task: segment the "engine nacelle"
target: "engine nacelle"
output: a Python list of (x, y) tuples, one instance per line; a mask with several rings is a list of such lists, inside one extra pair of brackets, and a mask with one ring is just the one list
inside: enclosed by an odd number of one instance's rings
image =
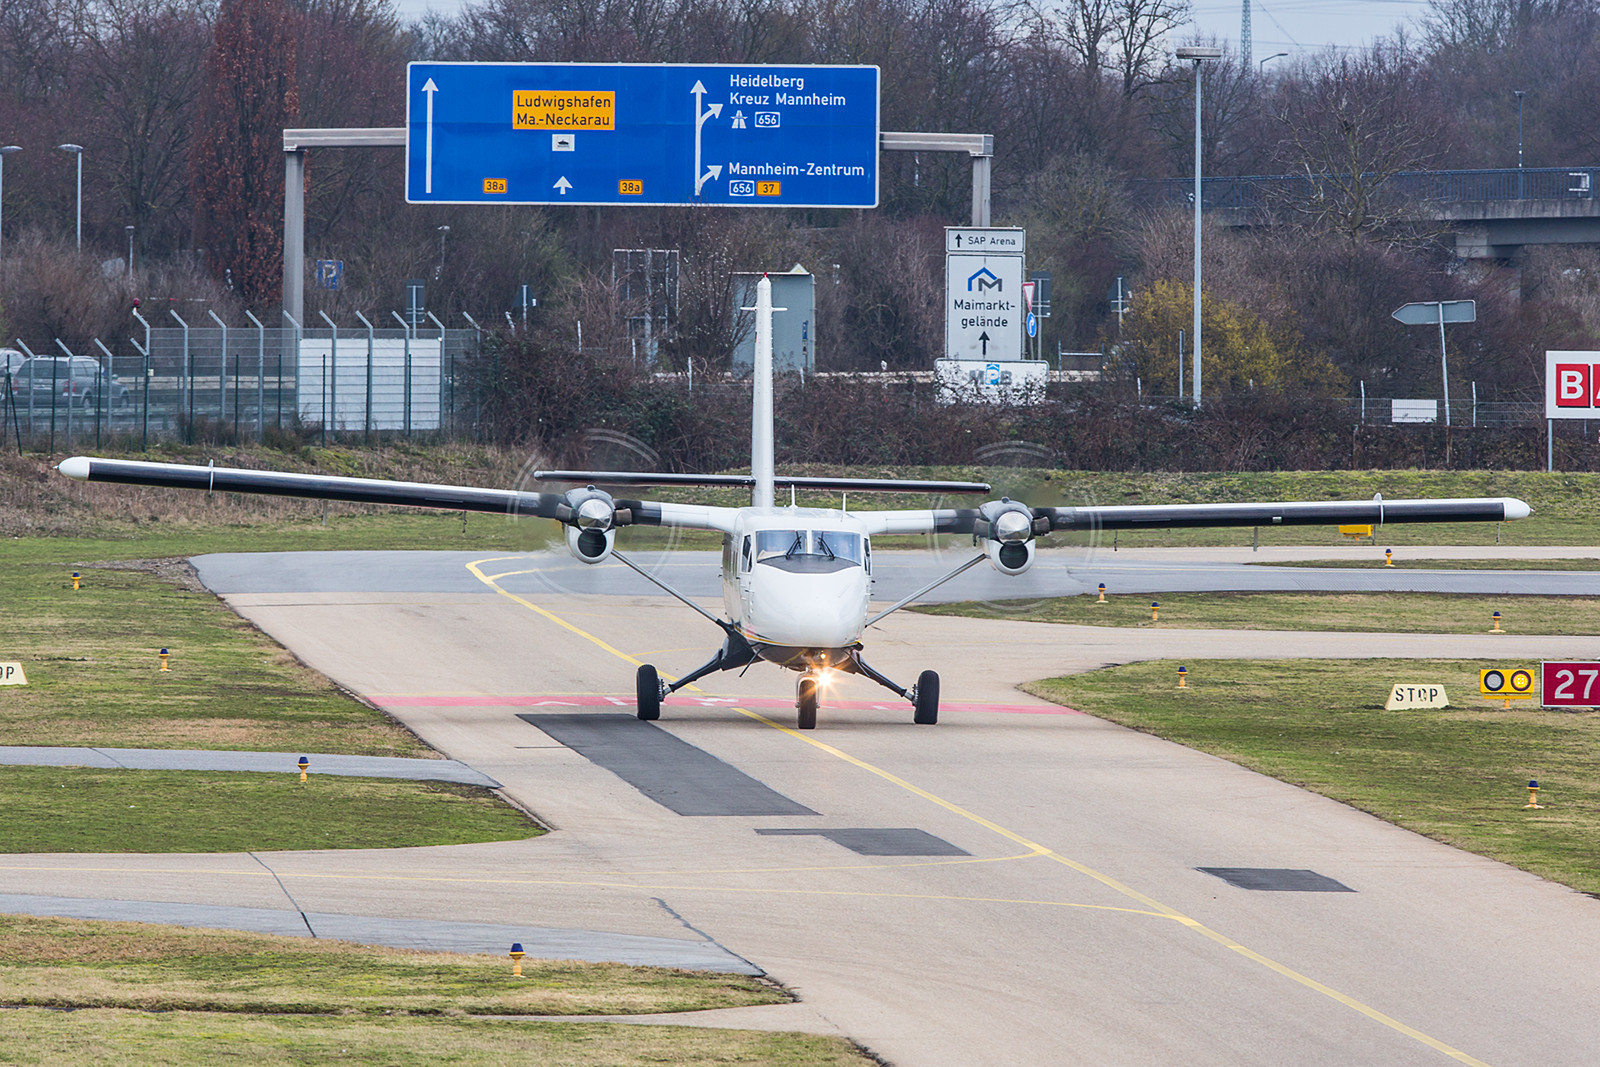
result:
[(1002, 573), (1014, 576), (1026, 572), (1034, 562), (1035, 554), (1035, 544), (1032, 540), (1004, 542), (985, 538), (983, 542), (984, 550), (992, 566)]
[(615, 505), (611, 495), (592, 486), (572, 490), (565, 494), (566, 514), (557, 513), (566, 526), (566, 539), (569, 550), (576, 559), (588, 564), (596, 564), (608, 559), (614, 549), (615, 531)]
[(974, 528), (975, 539), (981, 540), (985, 552), (994, 568), (1007, 575), (1023, 574), (1033, 563), (1035, 551), (1034, 540), (1038, 522), (1027, 505), (1003, 497), (1000, 501), (990, 501), (980, 506), (978, 519)]
[(598, 564), (609, 558), (614, 548), (615, 530), (594, 528), (581, 529), (574, 526), (567, 526), (565, 530), (567, 545), (572, 555), (580, 561), (589, 564)]

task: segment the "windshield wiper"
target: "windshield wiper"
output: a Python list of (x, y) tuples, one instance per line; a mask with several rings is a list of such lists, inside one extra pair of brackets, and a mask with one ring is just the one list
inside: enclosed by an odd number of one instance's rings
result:
[(793, 543), (786, 552), (784, 558), (787, 560), (792, 559), (797, 551), (803, 548), (803, 535), (797, 532)]

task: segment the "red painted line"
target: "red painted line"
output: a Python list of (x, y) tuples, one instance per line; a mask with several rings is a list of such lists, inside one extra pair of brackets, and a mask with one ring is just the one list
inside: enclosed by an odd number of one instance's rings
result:
[[(384, 707), (603, 707), (634, 708), (634, 699), (630, 697), (594, 694), (552, 694), (464, 695), (457, 696), (439, 695), (389, 695), (374, 698), (375, 702)], [(979, 713), (1041, 715), (1080, 715), (1084, 713), (1062, 706), (940, 702), (940, 713)], [(742, 706), (754, 708), (791, 709), (794, 702), (775, 698), (747, 698), (674, 695), (667, 706), (694, 707), (725, 707)], [(909, 706), (898, 702), (825, 701), (825, 706), (850, 710), (904, 711)]]

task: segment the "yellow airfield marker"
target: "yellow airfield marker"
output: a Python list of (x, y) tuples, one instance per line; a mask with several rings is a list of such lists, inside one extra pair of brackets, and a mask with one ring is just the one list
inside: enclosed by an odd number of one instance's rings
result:
[(1542, 809), (1544, 806), (1538, 803), (1538, 797), (1539, 787), (1536, 780), (1530, 780), (1527, 787), (1529, 791), (1528, 803), (1524, 805), (1524, 810), (1535, 809)]
[(78, 591), (80, 587), (80, 572), (72, 572), (72, 582), (74, 591)]
[(510, 950), (509, 955), (514, 961), (513, 970), (513, 977), (522, 977), (522, 960), (525, 954), (521, 943), (513, 943)]
[(168, 649), (164, 647), (160, 649), (159, 656), (161, 665), (159, 669), (163, 672), (170, 671), (169, 662), (169, 658), (170, 654)]

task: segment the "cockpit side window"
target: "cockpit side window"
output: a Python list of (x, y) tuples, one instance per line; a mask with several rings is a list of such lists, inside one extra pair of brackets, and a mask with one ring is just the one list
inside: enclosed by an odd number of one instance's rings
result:
[(751, 567), (753, 563), (752, 550), (752, 540), (751, 536), (747, 535), (743, 538), (743, 545), (741, 555), (741, 572), (747, 572)]

